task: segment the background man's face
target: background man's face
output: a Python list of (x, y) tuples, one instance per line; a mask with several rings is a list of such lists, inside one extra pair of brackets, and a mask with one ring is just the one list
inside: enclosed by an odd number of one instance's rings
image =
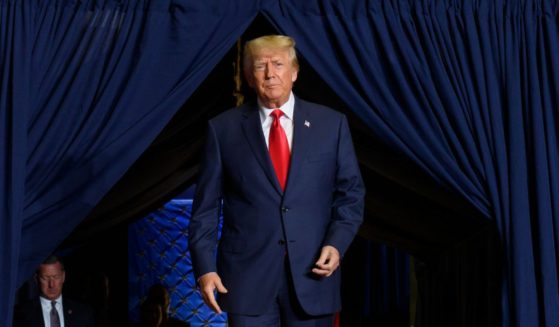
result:
[(44, 264), (40, 265), (37, 276), (42, 296), (50, 300), (54, 300), (60, 296), (62, 292), (62, 288), (64, 283), (65, 277), (65, 273), (62, 267), (61, 263), (57, 262), (53, 264)]
[(255, 90), (260, 100), (266, 105), (272, 103), (278, 106), (283, 104), (288, 100), (293, 84), (297, 78), (297, 69), (293, 67), (292, 62), (289, 57), (288, 51), (284, 50), (270, 49), (262, 49), (254, 54), (251, 71), (247, 77), (249, 85)]

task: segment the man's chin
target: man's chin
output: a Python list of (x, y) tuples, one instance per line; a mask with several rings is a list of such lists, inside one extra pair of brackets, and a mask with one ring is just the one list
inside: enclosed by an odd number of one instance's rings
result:
[(44, 299), (45, 297), (46, 299), (51, 301), (56, 299), (60, 296), (58, 295), (53, 294), (49, 294), (47, 295), (43, 295)]
[(265, 98), (266, 102), (277, 102), (282, 100), (283, 96), (284, 95), (279, 92), (277, 94), (273, 93), (271, 93), (265, 94), (264, 100)]

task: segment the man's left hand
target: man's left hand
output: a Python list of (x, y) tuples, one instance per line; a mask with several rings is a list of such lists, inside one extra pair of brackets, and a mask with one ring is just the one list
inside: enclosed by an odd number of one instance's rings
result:
[(339, 252), (334, 246), (327, 245), (322, 248), (320, 256), (318, 260), (315, 264), (315, 268), (312, 269), (312, 272), (318, 275), (323, 277), (327, 277), (331, 276), (334, 271), (339, 267), (340, 261), (340, 256)]

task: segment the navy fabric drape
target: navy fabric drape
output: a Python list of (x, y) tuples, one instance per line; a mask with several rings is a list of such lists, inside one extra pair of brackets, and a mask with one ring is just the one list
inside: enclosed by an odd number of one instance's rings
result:
[(267, 2), (266, 15), (282, 32), (295, 37), (300, 52), (319, 74), (377, 135), (413, 160), (435, 179), (465, 197), (498, 226), (505, 251), (505, 266), (502, 305), (503, 326), (559, 326), (559, 311), (555, 308), (559, 302), (558, 268), (559, 234), (559, 153), (557, 132), (559, 125), (559, 69), (557, 53), (559, 42), (559, 1), (517, 0), (458, 1), (454, 0), (397, 0), (375, 1), (343, 0), (319, 0), (309, 1), (286, 0)]
[(131, 165), (232, 45), (257, 13), (254, 1), (119, 0), (49, 1), (25, 0), (0, 0), (0, 121), (2, 138), (0, 152), (0, 265), (4, 274), (0, 289), (0, 316), (10, 326), (15, 288), (31, 274), (35, 266), (60, 243)]

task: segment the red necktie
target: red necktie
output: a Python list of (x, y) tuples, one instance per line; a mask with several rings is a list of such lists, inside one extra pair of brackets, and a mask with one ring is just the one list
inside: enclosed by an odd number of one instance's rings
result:
[(271, 114), (273, 121), (269, 135), (269, 150), (271, 159), (282, 190), (285, 190), (285, 187), (289, 168), (290, 154), (289, 146), (285, 132), (280, 123), (280, 118), (284, 113), (279, 109), (275, 109)]

